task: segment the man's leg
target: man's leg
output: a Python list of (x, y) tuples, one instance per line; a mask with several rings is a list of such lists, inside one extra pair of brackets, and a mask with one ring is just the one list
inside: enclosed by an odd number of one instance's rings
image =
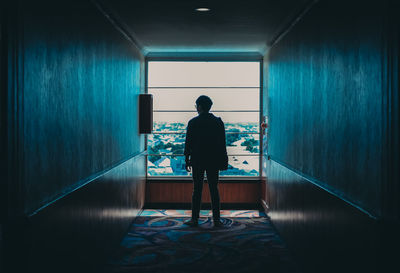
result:
[(209, 186), (210, 193), (211, 197), (213, 214), (214, 223), (220, 223), (220, 198), (218, 188), (219, 170), (217, 169), (208, 169), (206, 170), (207, 174), (207, 179)]
[(194, 220), (198, 220), (201, 206), (201, 202), (203, 186), (204, 176), (204, 170), (203, 168), (195, 167), (193, 165), (192, 170), (193, 184), (192, 205), (192, 219)]

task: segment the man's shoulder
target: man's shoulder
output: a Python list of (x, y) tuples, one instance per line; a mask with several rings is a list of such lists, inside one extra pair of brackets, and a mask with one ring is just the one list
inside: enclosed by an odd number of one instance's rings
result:
[(193, 118), (189, 120), (188, 125), (192, 125), (200, 122), (201, 123), (216, 123), (223, 124), (223, 122), (221, 118), (214, 115), (210, 113), (207, 115), (201, 115), (194, 117)]
[(222, 117), (213, 116), (215, 121), (220, 124), (224, 124), (221, 118)]
[(191, 118), (188, 123), (189, 124), (197, 122), (197, 120), (200, 118), (197, 116), (192, 118)]
[(211, 113), (209, 113), (208, 118), (213, 121), (222, 122), (222, 119), (219, 117), (218, 117)]
[(192, 126), (196, 124), (197, 122), (198, 124), (199, 117), (197, 116), (192, 118), (191, 118), (188, 123), (188, 127), (194, 127)]
[(208, 118), (208, 119), (207, 123), (211, 125), (212, 123), (212, 126), (218, 126), (216, 127), (224, 126), (224, 124), (221, 118), (216, 116), (212, 114), (210, 114)]

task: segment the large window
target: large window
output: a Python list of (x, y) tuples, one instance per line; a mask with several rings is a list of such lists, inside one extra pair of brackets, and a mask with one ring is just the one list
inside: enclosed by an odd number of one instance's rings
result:
[(185, 171), (185, 159), (183, 155), (187, 124), (190, 119), (196, 116), (195, 101), (200, 95), (208, 95), (213, 101), (211, 112), (215, 115), (221, 117), (225, 124), (227, 149), (229, 160), (228, 170), (220, 172), (221, 176), (259, 176), (260, 130), (259, 126), (260, 92), (260, 62), (148, 62), (148, 93), (153, 94), (154, 104), (154, 123), (153, 134), (148, 136), (148, 176), (186, 176), (190, 174)]

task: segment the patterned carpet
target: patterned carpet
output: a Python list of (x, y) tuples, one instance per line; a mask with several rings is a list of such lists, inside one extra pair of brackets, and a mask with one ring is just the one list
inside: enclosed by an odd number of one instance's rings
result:
[(191, 214), (191, 210), (144, 210), (136, 219), (128, 233), (123, 240), (119, 250), (109, 262), (107, 272), (126, 272), (145, 273), (149, 272), (160, 273), (196, 273), (205, 272), (210, 273), (231, 272), (236, 273), (249, 272), (299, 272), (284, 245), (266, 216), (258, 211), (228, 210), (221, 210), (221, 220), (225, 226), (217, 228), (213, 227), (211, 212), (202, 209), (198, 227), (188, 227), (183, 222), (189, 219)]

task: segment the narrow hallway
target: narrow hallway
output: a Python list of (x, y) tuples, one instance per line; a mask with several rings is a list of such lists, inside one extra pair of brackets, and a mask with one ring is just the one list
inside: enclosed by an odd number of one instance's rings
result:
[(255, 210), (221, 210), (223, 227), (213, 227), (211, 213), (210, 211), (202, 210), (198, 227), (189, 227), (183, 223), (191, 217), (191, 210), (165, 210), (145, 209), (136, 219), (121, 243), (120, 247), (111, 260), (106, 271), (115, 273), (124, 272), (152, 272), (157, 273), (161, 272), (176, 273), (190, 272), (195, 273), (206, 272), (210, 273), (225, 272), (239, 273), (244, 272), (258, 272), (266, 269), (270, 272), (300, 272), (290, 255), (284, 243), (277, 233), (268, 217), (262, 212)]
[[(0, 0), (0, 272), (11, 273), (110, 273), (128, 272), (141, 273), (255, 272), (352, 273), (400, 272), (398, 260), (400, 240), (400, 98), (399, 93), (400, 33), (399, 0), (68, 0)], [(228, 163), (218, 167), (220, 200), (225, 227), (214, 228), (206, 211), (198, 228), (185, 227), (182, 223), (189, 213), (176, 209), (189, 209), (192, 201), (193, 176), (185, 149), (189, 120), (210, 110), (224, 123)], [(205, 146), (194, 145), (211, 166), (216, 159), (215, 137), (209, 137)], [(203, 209), (209, 209), (215, 195), (216, 178), (203, 191)], [(215, 104), (206, 110), (195, 101), (202, 95), (209, 96)], [(231, 209), (261, 211), (235, 212)], [(199, 201), (200, 186), (194, 198)]]

